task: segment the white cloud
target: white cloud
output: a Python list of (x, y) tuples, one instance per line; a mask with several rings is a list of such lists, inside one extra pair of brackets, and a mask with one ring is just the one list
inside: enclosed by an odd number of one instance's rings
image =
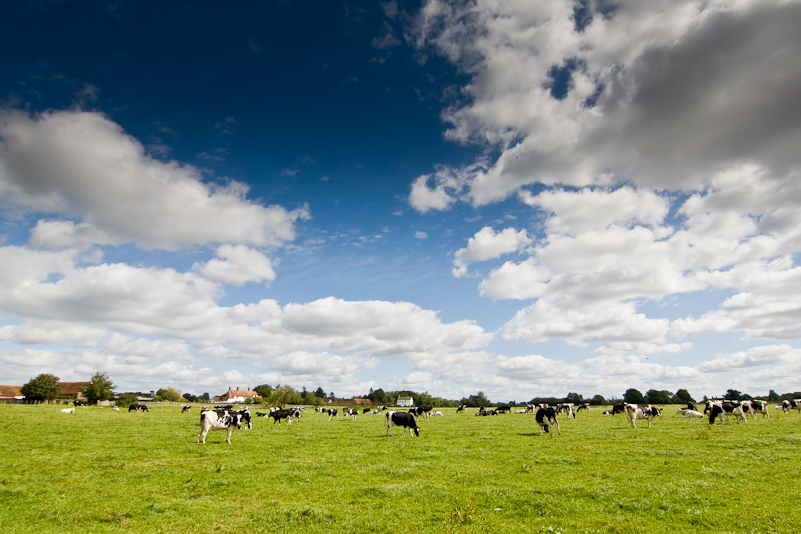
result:
[(88, 236), (97, 237), (100, 243), (134, 241), (145, 247), (176, 249), (193, 245), (236, 243), (258, 246), (277, 246), (294, 239), (294, 221), (309, 216), (306, 207), (290, 212), (279, 206), (264, 207), (246, 200), (247, 186), (237, 182), (222, 186), (202, 182), (200, 172), (192, 166), (171, 162), (163, 163), (148, 156), (140, 142), (124, 132), (120, 126), (98, 113), (71, 111), (48, 112), (33, 118), (20, 111), (4, 111), (0, 116), (0, 194), (6, 202), (25, 208), (83, 220), (71, 228), (64, 222), (57, 228), (43, 224), (33, 237), (46, 246), (55, 246), (60, 233), (64, 244), (81, 240), (84, 247)]
[(192, 269), (202, 276), (213, 281), (240, 286), (249, 282), (272, 282), (277, 275), (269, 258), (260, 252), (243, 245), (221, 245), (216, 252), (216, 256), (221, 259), (212, 259), (204, 264), (195, 264)]
[[(735, 2), (693, 0), (650, 3), (626, 1), (616, 3), (614, 11), (602, 15), (591, 3), (592, 19), (588, 26), (577, 29), (573, 11), (576, 2), (564, 0), (545, 4), (506, 1), (465, 3), (431, 0), (420, 11), (408, 37), (421, 51), (439, 53), (471, 77), (462, 101), (445, 111), (449, 138), (462, 142), (477, 141), (501, 149), (501, 155), (490, 165), (476, 168), (463, 177), (462, 190), (476, 206), (502, 199), (522, 186), (536, 182), (582, 186), (633, 180), (648, 188), (696, 188), (710, 176), (739, 163), (752, 162), (777, 178), (800, 164), (797, 149), (801, 140), (797, 113), (787, 113), (801, 89), (801, 43), (795, 37), (801, 6), (794, 2), (756, 0)], [(568, 84), (555, 81), (555, 72)]]
[(801, 364), (801, 349), (795, 349), (789, 345), (768, 345), (755, 347), (732, 354), (721, 355), (712, 360), (701, 363), (698, 368), (699, 372), (712, 373), (730, 372), (741, 369), (762, 366), (780, 364), (784, 365), (791, 364), (796, 365)]
[(458, 250), (455, 254), (453, 275), (457, 277), (466, 276), (468, 263), (493, 259), (503, 255), (515, 252), (529, 245), (532, 241), (525, 229), (517, 231), (513, 228), (507, 228), (497, 233), (490, 227), (484, 227), (472, 237), (468, 241), (467, 247)]

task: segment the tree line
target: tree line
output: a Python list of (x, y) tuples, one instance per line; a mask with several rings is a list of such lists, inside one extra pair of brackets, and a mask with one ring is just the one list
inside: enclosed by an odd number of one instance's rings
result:
[[(686, 389), (680, 389), (673, 393), (667, 390), (648, 389), (644, 394), (634, 388), (628, 388), (621, 398), (605, 398), (599, 394), (587, 399), (579, 393), (571, 392), (564, 397), (535, 397), (523, 402), (510, 401), (501, 403), (511, 405), (572, 403), (576, 404), (609, 405), (625, 402), (636, 404), (684, 404), (697, 402)], [(408, 390), (392, 391), (371, 388), (369, 392), (359, 398), (369, 399), (373, 405), (396, 406), (398, 397), (411, 397), (415, 406), (428, 405), (436, 407), (454, 407), (464, 405), (468, 407), (481, 407), (498, 405), (482, 392), (455, 400), (432, 396), (427, 392), (420, 393)], [(273, 406), (300, 405), (320, 406), (325, 402), (337, 400), (334, 392), (327, 393), (320, 387), (311, 392), (303, 385), (301, 392), (290, 386), (263, 384), (253, 388), (260, 398), (248, 399), (247, 403), (266, 404)], [(48, 401), (66, 397), (60, 390), (60, 378), (43, 372), (23, 385), (20, 390), (27, 400)], [(80, 391), (90, 404), (113, 399), (115, 386), (106, 372), (96, 372)], [(156, 390), (155, 400), (177, 402), (210, 402), (209, 392), (196, 396), (170, 387)], [(787, 399), (801, 398), (801, 392), (779, 394), (770, 389), (768, 396), (760, 398), (769, 402), (780, 402)], [(728, 389), (723, 398), (727, 400), (748, 400), (757, 398), (734, 389)], [(118, 395), (117, 404), (125, 406), (137, 402), (137, 397), (144, 394), (131, 392)], [(700, 401), (708, 400), (706, 395)]]

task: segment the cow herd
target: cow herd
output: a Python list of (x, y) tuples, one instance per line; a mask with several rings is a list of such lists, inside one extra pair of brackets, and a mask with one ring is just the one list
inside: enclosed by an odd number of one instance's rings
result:
[[(732, 415), (738, 423), (747, 423), (749, 416), (754, 420), (761, 414), (763, 418), (769, 418), (768, 402), (759, 400), (740, 400), (707, 400), (702, 414), (691, 401), (676, 412), (686, 418), (707, 418), (710, 425), (717, 421), (727, 422)], [(211, 408), (201, 407), (200, 428), (196, 442), (205, 444), (206, 435), (212, 430), (223, 430), (227, 432), (226, 442), (230, 444), (231, 435), (235, 429), (241, 429), (244, 422), (249, 430), (253, 427), (249, 408), (237, 409), (230, 405)], [(384, 406), (363, 409), (362, 414), (384, 414), (386, 422), (386, 436), (392, 436), (393, 427), (402, 427), (404, 436), (408, 428), (410, 435), (419, 437), (421, 429), (416, 421), (436, 415), (443, 416), (442, 412), (432, 410), (434, 406), (422, 405), (405, 411), (390, 411)], [(553, 429), (561, 436), (561, 429), (557, 416), (563, 415), (574, 420), (578, 411), (591, 409), (589, 404), (560, 403), (555, 406), (530, 404), (515, 413), (533, 413), (540, 430), (540, 436), (547, 432), (553, 438)], [(661, 415), (661, 408), (648, 404), (618, 403), (602, 414), (607, 415), (622, 414), (633, 428), (637, 430), (637, 421), (645, 421), (650, 429), (653, 420)], [(291, 407), (286, 409), (270, 408), (268, 412), (256, 412), (257, 417), (272, 418), (275, 424), (284, 421), (289, 425), (294, 421), (300, 421), (304, 407)], [(335, 408), (317, 407), (316, 411), (328, 417), (328, 421), (339, 418), (340, 413), (345, 417), (355, 420), (359, 414), (358, 409), (349, 407)], [(512, 408), (508, 405), (501, 405), (492, 409), (480, 408), (474, 415), (487, 417), (511, 412)], [(791, 410), (801, 411), (801, 399), (790, 399), (775, 407), (787, 413)], [(135, 403), (129, 406), (129, 411), (150, 411), (146, 404)], [(61, 413), (75, 413), (75, 407), (62, 409)], [(456, 413), (465, 412), (467, 407), (463, 405), (457, 408)], [(182, 413), (190, 412), (190, 406), (183, 405)]]

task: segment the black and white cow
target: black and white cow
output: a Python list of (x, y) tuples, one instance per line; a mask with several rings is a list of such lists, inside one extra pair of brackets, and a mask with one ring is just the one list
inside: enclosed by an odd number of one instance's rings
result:
[(795, 399), (789, 399), (782, 402), (782, 408), (785, 413), (789, 413), (789, 410), (795, 409), (801, 412), (801, 400)]
[(755, 399), (751, 400), (742, 402), (743, 410), (746, 414), (750, 413), (755, 420), (758, 413), (763, 414), (763, 420), (765, 417), (769, 417), (768, 404), (766, 401), (758, 400)]
[(202, 442), (204, 445), (207, 433), (211, 430), (227, 430), (227, 434), (226, 443), (231, 444), (230, 440), (233, 429), (241, 429), (242, 415), (240, 412), (219, 410), (221, 411), (205, 411), (201, 412), (200, 425), (200, 430), (196, 443)]
[(511, 406), (509, 405), (498, 405), (495, 410), (498, 414), (510, 412), (511, 410)]
[(180, 413), (185, 413), (190, 411), (191, 410), (191, 406), (185, 405), (182, 406), (182, 412)]
[(540, 427), (540, 437), (545, 432), (549, 433), (552, 438), (551, 427), (555, 426), (559, 435), (561, 434), (559, 423), (556, 417), (556, 410), (551, 407), (539, 407), (535, 415), (536, 421)]
[(76, 400), (72, 402), (75, 407), (84, 407), (84, 408), (88, 406), (88, 402), (81, 400)]
[(747, 420), (742, 407), (738, 401), (727, 401), (707, 401), (707, 407), (704, 413), (707, 413), (708, 408), (709, 414), (709, 423), (714, 424), (715, 419), (719, 416), (721, 416), (721, 422), (728, 421), (728, 415), (735, 415), (738, 424), (741, 420), (747, 424)]
[(625, 414), (626, 412), (626, 403), (619, 403), (614, 405), (611, 411), (611, 415), (615, 415), (619, 413), (621, 413)]
[(143, 404), (131, 404), (129, 407), (129, 412), (131, 411), (135, 411), (137, 412), (142, 411), (149, 412), (149, 409), (147, 405)]
[(575, 418), (575, 407), (574, 403), (562, 403), (557, 405), (556, 412), (558, 414), (563, 413), (567, 413), (568, 418)]
[(404, 412), (388, 411), (385, 414), (387, 421), (387, 435), (392, 437), (392, 426), (399, 426), (403, 427), (403, 435), (405, 438), (405, 429), (408, 428), (411, 434), (419, 437), (420, 428), (418, 427), (413, 414)]
[(466, 405), (461, 405), (457, 408), (456, 412), (464, 412), (466, 408)]
[(275, 423), (280, 423), (281, 419), (286, 419), (288, 424), (291, 425), (292, 421), (292, 416), (296, 413), (292, 410), (288, 409), (278, 409), (273, 411), (267, 416), (273, 418)]
[(652, 420), (657, 416), (661, 415), (661, 409), (651, 405), (641, 404), (643, 405), (627, 404), (625, 406), (625, 412), (627, 417), (633, 428), (636, 428), (636, 419), (643, 419), (647, 420), (650, 429)]
[(415, 415), (419, 417), (427, 418), (430, 412), (434, 407), (430, 405), (422, 405), (420, 406), (411, 408), (408, 413)]
[(343, 408), (343, 415), (347, 417), (349, 417), (353, 420), (357, 420), (356, 419), (359, 414), (358, 409), (356, 408), (350, 408), (347, 407)]
[(328, 421), (330, 421), (332, 417), (338, 419), (338, 410), (335, 408), (329, 408), (325, 413), (327, 413), (328, 417)]
[(578, 406), (575, 411), (577, 413), (582, 410), (587, 410), (588, 414), (591, 408), (590, 405), (590, 403), (583, 403)]

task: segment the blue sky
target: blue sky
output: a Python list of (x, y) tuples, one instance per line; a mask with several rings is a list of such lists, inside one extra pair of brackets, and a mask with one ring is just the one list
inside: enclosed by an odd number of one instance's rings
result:
[(121, 391), (172, 387), (195, 394), (278, 383), (352, 396), (374, 389), (413, 390), (456, 399), (482, 391), (498, 402), (569, 393), (620, 397), (628, 389), (687, 389), (697, 398), (736, 389), (756, 395), (801, 391), (800, 157), (801, 7), (798, 2), (730, 1), (464, 3), (446, 0), (366, 2), (169, 3), (98, 1), (11, 2), (0, 7), (0, 339), (1, 383), (20, 385), (43, 371), (72, 382), (106, 370)]

